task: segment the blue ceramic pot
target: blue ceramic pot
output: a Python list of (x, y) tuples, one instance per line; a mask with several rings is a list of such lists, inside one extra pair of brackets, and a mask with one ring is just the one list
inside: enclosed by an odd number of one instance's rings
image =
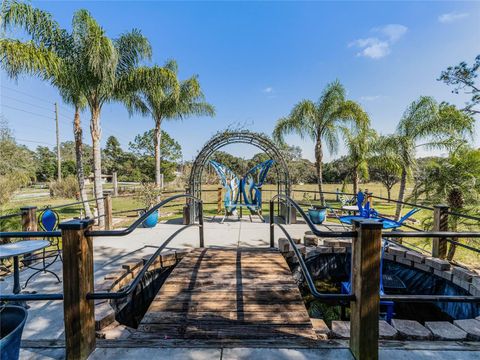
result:
[(152, 228), (156, 226), (158, 222), (158, 210), (156, 210), (145, 219), (143, 223), (143, 227), (146, 228)]
[(309, 216), (311, 220), (314, 224), (321, 224), (325, 221), (326, 217), (327, 209), (322, 207), (323, 208), (309, 208), (308, 211)]
[(18, 306), (6, 305), (0, 312), (0, 329), (1, 336), (0, 343), (0, 359), (5, 360), (17, 360), (19, 356), (22, 332), (27, 318), (27, 311), (22, 307)]

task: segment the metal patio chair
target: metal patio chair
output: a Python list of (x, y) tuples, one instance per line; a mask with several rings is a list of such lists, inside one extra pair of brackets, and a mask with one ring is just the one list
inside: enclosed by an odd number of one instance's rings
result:
[[(26, 288), (29, 282), (33, 277), (42, 272), (52, 274), (60, 283), (61, 281), (56, 273), (47, 269), (59, 259), (63, 262), (60, 246), (60, 237), (46, 237), (42, 239), (49, 241), (50, 245), (49, 247), (42, 250), (29, 256), (24, 257), (22, 261), (25, 266), (31, 269), (35, 270), (35, 272), (29, 276), (22, 288)], [(57, 231), (60, 218), (56, 211), (48, 207), (41, 211), (38, 217), (38, 224), (42, 231)]]

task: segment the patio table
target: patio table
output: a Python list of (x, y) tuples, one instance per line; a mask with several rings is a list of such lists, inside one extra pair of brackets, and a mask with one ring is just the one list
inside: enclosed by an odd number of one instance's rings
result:
[(45, 248), (50, 245), (49, 241), (43, 240), (25, 240), (12, 243), (4, 244), (0, 245), (0, 259), (3, 259), (13, 257), (14, 274), (14, 280), (13, 293), (16, 294), (20, 293), (19, 266), (19, 256), (37, 251)]

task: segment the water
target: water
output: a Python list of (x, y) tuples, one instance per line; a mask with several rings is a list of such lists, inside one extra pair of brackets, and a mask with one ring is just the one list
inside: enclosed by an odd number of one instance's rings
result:
[(116, 312), (116, 320), (122, 324), (133, 328), (137, 328), (142, 319), (159, 290), (175, 266), (171, 266), (171, 267), (159, 269), (147, 272), (144, 277), (140, 282), (131, 295), (125, 298), (117, 300), (112, 300), (111, 304)]
[[(428, 273), (385, 260), (384, 265), (384, 274), (400, 280), (405, 284), (405, 288), (385, 289), (386, 294), (465, 295), (465, 291), (452, 283)], [(423, 323), (427, 321), (451, 321), (457, 319), (474, 318), (480, 314), (480, 308), (479, 304), (459, 303), (402, 303), (396, 302), (394, 308), (394, 318), (415, 320)], [(321, 254), (316, 257), (307, 260), (306, 264), (310, 271), (319, 292), (332, 293), (340, 293), (341, 283), (350, 280), (350, 254)], [(313, 298), (300, 273), (297, 265), (291, 265), (295, 278), (300, 279), (300, 287), (306, 306), (311, 317), (324, 319), (328, 326), (334, 320), (349, 320), (349, 306), (348, 302), (342, 305), (324, 302)]]

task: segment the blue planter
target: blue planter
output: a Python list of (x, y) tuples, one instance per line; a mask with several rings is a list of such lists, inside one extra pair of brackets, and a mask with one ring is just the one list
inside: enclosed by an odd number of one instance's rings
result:
[(326, 217), (327, 209), (325, 208), (312, 208), (308, 209), (308, 214), (311, 220), (314, 224), (321, 224), (325, 221)]
[(6, 305), (0, 312), (0, 359), (5, 360), (17, 360), (19, 357), (21, 338), (27, 315), (27, 311), (22, 307), (18, 306)]
[(158, 222), (158, 210), (156, 210), (145, 219), (143, 223), (143, 227), (146, 228), (152, 228), (156, 226)]

